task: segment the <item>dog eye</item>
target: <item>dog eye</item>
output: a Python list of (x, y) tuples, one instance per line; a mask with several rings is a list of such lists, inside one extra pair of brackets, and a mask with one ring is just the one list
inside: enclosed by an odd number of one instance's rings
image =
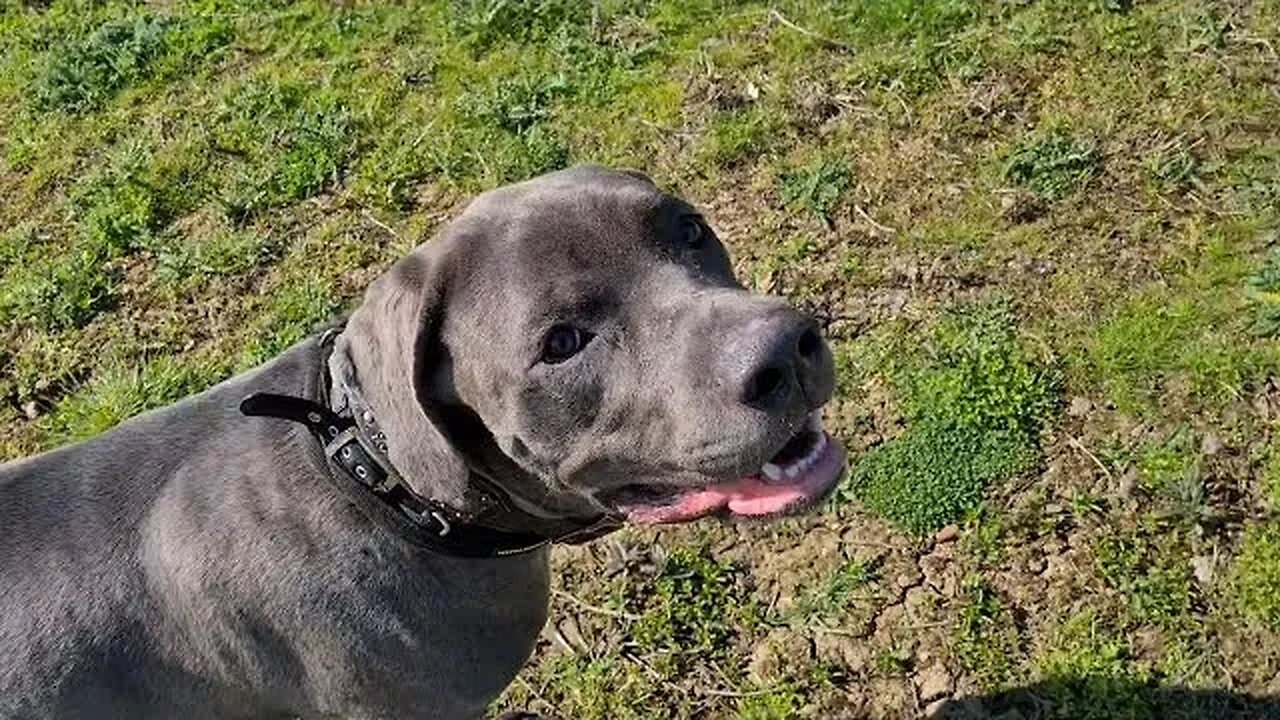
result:
[(705, 231), (703, 223), (697, 217), (685, 217), (681, 231), (683, 243), (686, 247), (695, 248), (701, 245), (705, 236)]
[(541, 361), (548, 364), (557, 364), (565, 361), (583, 349), (591, 337), (587, 332), (570, 326), (560, 325), (552, 328), (545, 337), (542, 348)]

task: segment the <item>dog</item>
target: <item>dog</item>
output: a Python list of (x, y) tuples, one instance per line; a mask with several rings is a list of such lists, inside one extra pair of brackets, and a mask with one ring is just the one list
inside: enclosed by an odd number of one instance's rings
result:
[(479, 718), (526, 662), (548, 615), (550, 544), (585, 541), (626, 523), (677, 523), (713, 514), (765, 518), (799, 512), (824, 499), (842, 475), (844, 453), (817, 420), (834, 387), (833, 357), (815, 321), (777, 299), (749, 293), (735, 279), (726, 250), (698, 211), (638, 173), (591, 166), (565, 170), (481, 194), (433, 240), (420, 246), (375, 281), (345, 323), (305, 340), (264, 365), (170, 406), (140, 415), (93, 439), (0, 466), (0, 718)]

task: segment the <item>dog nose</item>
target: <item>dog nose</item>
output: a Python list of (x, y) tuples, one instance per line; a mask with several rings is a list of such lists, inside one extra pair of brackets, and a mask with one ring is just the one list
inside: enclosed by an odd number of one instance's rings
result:
[(814, 322), (797, 313), (789, 312), (784, 315), (772, 319), (752, 333), (755, 337), (744, 344), (738, 351), (747, 353), (746, 361), (739, 365), (744, 371), (736, 384), (739, 402), (755, 409), (772, 413), (784, 408), (792, 401), (796, 391), (805, 391), (812, 375), (820, 368), (824, 344)]

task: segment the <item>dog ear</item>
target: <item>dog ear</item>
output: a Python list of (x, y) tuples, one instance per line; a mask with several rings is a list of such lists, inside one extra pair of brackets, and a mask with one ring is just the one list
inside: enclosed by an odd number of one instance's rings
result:
[(439, 238), (405, 257), (375, 281), (335, 342), (335, 351), (330, 365), (336, 380), (357, 392), (386, 436), (388, 458), (416, 493), (446, 503), (462, 503), (467, 485), (468, 469), (465, 460), (448, 439), (431, 407), (430, 386), (436, 365), (447, 355), (439, 335), (448, 304), (448, 244)]

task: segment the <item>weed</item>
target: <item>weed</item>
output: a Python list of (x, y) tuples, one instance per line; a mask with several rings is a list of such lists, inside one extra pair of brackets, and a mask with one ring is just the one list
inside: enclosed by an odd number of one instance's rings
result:
[(839, 162), (824, 159), (799, 168), (784, 171), (779, 176), (779, 194), (785, 204), (810, 211), (822, 221), (829, 224), (831, 220), (831, 214), (852, 179), (852, 174), (847, 166)]
[(228, 43), (231, 35), (228, 25), (217, 21), (193, 22), (186, 25), (170, 19), (143, 15), (108, 21), (80, 40), (72, 38), (52, 47), (32, 82), (35, 109), (82, 112), (100, 108), (123, 88), (152, 76), (169, 64), (176, 70)]
[(1273, 338), (1280, 334), (1280, 249), (1273, 249), (1268, 255), (1259, 271), (1247, 279), (1246, 283), (1248, 295), (1254, 306), (1255, 315), (1252, 328), (1254, 333), (1262, 337)]
[(781, 128), (773, 115), (757, 108), (721, 114), (712, 121), (700, 152), (714, 164), (724, 167), (732, 167), (754, 159), (762, 154), (776, 141)]
[(450, 19), (454, 32), (478, 54), (503, 41), (530, 43), (546, 40), (562, 32), (583, 29), (592, 19), (591, 7), (572, 0), (533, 0), (529, 2), (517, 2), (510, 0), (456, 0), (450, 4)]
[(877, 652), (874, 661), (874, 666), (881, 675), (889, 677), (897, 677), (904, 676), (911, 668), (912, 653), (908, 647), (890, 647)]
[(1157, 526), (1146, 532), (1116, 534), (1101, 538), (1094, 549), (1099, 571), (1104, 580), (1125, 599), (1132, 617), (1137, 621), (1176, 630), (1178, 624), (1186, 620), (1193, 603), (1193, 587), (1190, 574), (1190, 560), (1176, 542), (1177, 536)]
[(1185, 190), (1192, 186), (1199, 168), (1199, 162), (1190, 149), (1178, 145), (1174, 145), (1163, 149), (1150, 157), (1147, 163), (1147, 171), (1152, 181), (1158, 189), (1168, 192)]
[(878, 579), (878, 569), (870, 559), (854, 559), (845, 562), (835, 573), (825, 579), (822, 586), (807, 594), (797, 602), (795, 613), (803, 618), (827, 618), (836, 617), (845, 610), (855, 593)]
[[(554, 707), (574, 707), (576, 718), (583, 720), (644, 720), (650, 716), (647, 709), (654, 705), (655, 686), (651, 678), (643, 674), (638, 667), (619, 657), (592, 658), (570, 654), (557, 657), (549, 666), (548, 673), (551, 680), (540, 692)], [(518, 685), (513, 687), (509, 694), (516, 703), (523, 706), (535, 698), (518, 692)]]
[(1025, 139), (1010, 153), (1006, 161), (1004, 172), (1006, 180), (1026, 187), (1047, 200), (1059, 199), (1080, 188), (1094, 176), (1100, 166), (1101, 156), (1094, 143), (1080, 141), (1061, 128), (1056, 128), (1042, 134)]
[(962, 551), (980, 565), (989, 566), (998, 564), (1004, 556), (1004, 540), (1006, 533), (1006, 520), (1000, 513), (984, 507), (977, 507), (967, 513), (960, 545)]
[(270, 244), (265, 237), (253, 232), (225, 230), (202, 241), (179, 238), (169, 238), (153, 243), (151, 249), (156, 259), (156, 277), (162, 283), (172, 286), (181, 286), (216, 277), (247, 275), (269, 258)]
[(15, 268), (16, 272), (6, 275), (4, 286), (0, 290), (0, 319), (9, 322), (20, 323), (51, 330), (62, 330), (82, 327), (110, 305), (113, 299), (117, 281), (103, 254), (93, 249), (84, 249), (63, 256)]
[(796, 717), (804, 702), (804, 698), (795, 688), (787, 686), (764, 693), (741, 699), (738, 704), (737, 720), (790, 720)]
[(214, 136), (219, 152), (243, 161), (236, 164), (238, 172), (223, 200), (231, 217), (240, 217), (258, 210), (306, 198), (335, 183), (354, 149), (355, 121), (344, 100), (335, 92), (308, 87), (298, 82), (264, 79), (248, 84), (234, 92), (221, 112)]
[(1245, 535), (1238, 555), (1235, 561), (1232, 576), (1232, 588), (1237, 604), (1247, 616), (1280, 632), (1280, 524), (1269, 522), (1249, 528)]
[(551, 106), (555, 99), (568, 93), (570, 88), (563, 74), (549, 77), (533, 77), (524, 75), (499, 81), (490, 92), (475, 96), (470, 112), (474, 117), (517, 135), (526, 133), (536, 125), (551, 118)]
[(131, 19), (108, 22), (88, 36), (83, 42), (68, 44), (51, 53), (36, 79), (33, 88), (38, 108), (48, 110), (83, 111), (101, 106), (119, 89), (136, 80), (145, 77), (154, 61), (164, 52), (165, 38), (172, 28), (172, 23), (157, 18), (140, 17)]
[(1181, 429), (1161, 441), (1148, 443), (1140, 450), (1136, 463), (1139, 479), (1143, 487), (1149, 491), (1158, 492), (1173, 487), (1188, 477), (1199, 478), (1199, 459), (1196, 445), (1190, 432), (1185, 429)]
[(746, 599), (739, 585), (741, 570), (695, 549), (678, 548), (669, 556), (648, 593), (633, 599), (630, 610), (642, 616), (633, 627), (634, 638), (651, 655), (654, 667), (664, 674), (673, 675), (686, 671), (691, 665), (709, 658), (723, 657), (737, 634), (748, 630), (759, 621), (758, 609)]

